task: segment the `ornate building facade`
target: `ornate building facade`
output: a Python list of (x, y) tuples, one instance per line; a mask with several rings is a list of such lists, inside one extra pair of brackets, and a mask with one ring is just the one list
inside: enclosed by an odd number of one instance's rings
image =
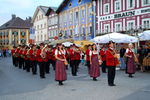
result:
[(73, 38), (75, 40), (88, 40), (92, 39), (95, 35), (95, 29), (96, 31), (95, 27), (96, 17), (96, 4), (95, 0), (64, 0), (59, 7), (56, 12), (58, 13), (59, 17), (59, 32), (63, 34), (62, 38), (66, 39), (69, 38)]
[(97, 0), (97, 20), (98, 18), (97, 27), (97, 32), (98, 34), (102, 34), (112, 32), (123, 32), (132, 30), (137, 31), (139, 31), (141, 29), (150, 29), (150, 0)]

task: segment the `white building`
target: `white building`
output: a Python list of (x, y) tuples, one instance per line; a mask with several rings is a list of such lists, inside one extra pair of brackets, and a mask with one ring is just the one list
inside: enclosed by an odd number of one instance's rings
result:
[(58, 14), (56, 13), (57, 7), (50, 7), (48, 10), (46, 15), (48, 16), (48, 35), (49, 41), (53, 41), (54, 40), (58, 37), (59, 34), (58, 31), (59, 33), (58, 29), (59, 31), (58, 26)]
[(47, 40), (48, 40), (48, 17), (46, 16), (47, 10), (48, 12), (49, 7), (41, 6), (39, 6), (37, 7), (32, 20), (33, 26), (35, 30), (35, 43), (38, 43), (43, 42)]

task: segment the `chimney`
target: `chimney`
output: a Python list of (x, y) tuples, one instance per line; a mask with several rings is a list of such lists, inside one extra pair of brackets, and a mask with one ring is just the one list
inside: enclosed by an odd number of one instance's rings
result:
[(15, 19), (16, 17), (16, 15), (14, 14), (12, 14), (12, 19)]

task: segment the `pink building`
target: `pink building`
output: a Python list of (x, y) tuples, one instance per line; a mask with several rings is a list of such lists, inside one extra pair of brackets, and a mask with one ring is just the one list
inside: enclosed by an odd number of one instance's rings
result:
[(137, 31), (141, 29), (150, 29), (150, 0), (97, 0), (97, 32), (98, 34), (102, 34), (112, 32), (126, 32), (130, 30), (137, 30)]

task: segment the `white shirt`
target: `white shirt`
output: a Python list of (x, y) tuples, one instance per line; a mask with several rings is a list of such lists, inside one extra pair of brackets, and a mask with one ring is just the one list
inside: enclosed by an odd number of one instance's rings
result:
[(99, 54), (98, 51), (94, 52), (95, 51), (90, 51), (89, 54), (89, 56), (92, 56), (92, 54)]
[(55, 55), (56, 55), (60, 54), (58, 55), (64, 54), (65, 56), (66, 52), (64, 49), (62, 52), (57, 50), (55, 50)]

